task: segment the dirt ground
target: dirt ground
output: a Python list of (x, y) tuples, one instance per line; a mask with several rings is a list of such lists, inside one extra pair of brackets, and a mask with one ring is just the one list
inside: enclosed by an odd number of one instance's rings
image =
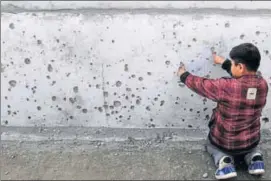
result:
[[(215, 168), (210, 156), (206, 153), (202, 142), (142, 143), (138, 143), (131, 141), (127, 143), (103, 143), (99, 142), (91, 143), (85, 143), (41, 142), (2, 142), (1, 179), (4, 180), (24, 179), (47, 180), (71, 180), (110, 179), (134, 179), (139, 180), (154, 179), (159, 180), (166, 179), (171, 180), (175, 179), (182, 180), (205, 180), (215, 179), (214, 174)], [(271, 172), (269, 171), (271, 164), (269, 157), (271, 153), (270, 145), (271, 141), (263, 143), (267, 170), (263, 177), (252, 177), (247, 173), (245, 165), (241, 161), (241, 166), (237, 166), (238, 176), (235, 180), (271, 180)]]

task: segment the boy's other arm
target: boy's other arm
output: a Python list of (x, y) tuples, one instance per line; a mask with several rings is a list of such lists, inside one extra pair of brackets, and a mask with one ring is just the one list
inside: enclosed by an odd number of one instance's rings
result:
[(180, 76), (181, 82), (182, 82), (190, 89), (200, 95), (207, 98), (217, 102), (220, 100), (220, 95), (223, 84), (222, 81), (224, 79), (219, 79), (213, 80), (215, 79), (209, 79), (201, 77), (196, 76), (189, 73), (190, 72), (185, 72)]
[(228, 59), (224, 59), (223, 57), (219, 56), (214, 52), (212, 53), (213, 59), (215, 64), (220, 64), (222, 65), (222, 69), (226, 70), (232, 77), (231, 69), (231, 65), (232, 65), (230, 60)]
[(226, 70), (232, 77), (231, 69), (231, 65), (232, 65), (230, 60), (228, 59), (227, 59), (223, 62), (222, 67), (222, 69)]

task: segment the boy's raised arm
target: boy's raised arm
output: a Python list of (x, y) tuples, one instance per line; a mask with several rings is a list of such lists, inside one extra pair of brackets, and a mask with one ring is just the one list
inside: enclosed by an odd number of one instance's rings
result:
[(201, 77), (196, 76), (189, 73), (190, 72), (185, 72), (180, 76), (181, 82), (182, 82), (189, 88), (193, 91), (202, 96), (217, 102), (220, 100), (221, 88), (224, 85), (220, 85), (222, 84), (222, 79), (218, 79), (214, 80), (215, 79), (209, 79)]
[(220, 64), (222, 65), (222, 69), (226, 70), (232, 77), (231, 69), (231, 65), (232, 65), (230, 60), (229, 59), (225, 59), (222, 57), (215, 54), (217, 53), (213, 52), (212, 54), (213, 58), (215, 64)]

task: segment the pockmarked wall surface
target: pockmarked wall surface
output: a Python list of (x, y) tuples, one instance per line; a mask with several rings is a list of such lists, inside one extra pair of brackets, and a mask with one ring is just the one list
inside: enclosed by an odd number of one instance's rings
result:
[[(166, 6), (157, 12), (151, 9), (155, 4), (151, 6), (145, 5), (149, 9), (142, 11), (140, 9), (131, 11), (123, 9), (117, 11), (118, 5), (114, 5), (115, 10), (110, 10), (110, 4), (98, 6), (96, 1), (95, 10), (88, 6), (81, 10), (82, 6), (77, 4), (77, 9), (64, 3), (70, 2), (49, 2), (56, 5), (36, 4), (17, 2), (3, 2), (4, 7), (1, 16), (1, 124), (7, 126), (32, 127), (42, 126), (49, 127), (69, 126), (125, 128), (196, 128), (207, 129), (207, 123), (215, 104), (197, 95), (179, 83), (179, 78), (174, 74), (180, 61), (184, 62), (190, 72), (196, 75), (217, 78), (227, 75), (220, 67), (213, 65), (210, 49), (213, 47), (219, 54), (227, 57), (232, 47), (245, 42), (251, 42), (257, 45), (260, 50), (262, 57), (260, 71), (271, 86), (271, 13), (269, 13), (270, 3), (254, 6), (259, 8), (266, 9), (264, 14), (259, 10), (250, 14), (250, 10), (241, 11), (233, 10), (219, 13), (219, 6), (218, 1), (213, 8), (218, 8), (215, 12), (204, 6), (199, 1), (199, 13), (195, 10), (189, 11), (190, 5), (183, 7), (189, 10), (172, 11)], [(266, 107), (263, 112), (263, 117), (271, 119), (271, 96), (269, 96)], [(270, 129), (270, 123), (265, 120), (262, 124), (263, 128)]]

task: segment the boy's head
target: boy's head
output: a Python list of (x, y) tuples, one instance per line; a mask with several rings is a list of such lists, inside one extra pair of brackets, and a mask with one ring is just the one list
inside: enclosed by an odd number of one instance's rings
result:
[(250, 43), (244, 43), (237, 46), (233, 47), (231, 51), (230, 52), (230, 57), (232, 62), (231, 71), (233, 77), (240, 77), (247, 74), (255, 74), (257, 71), (260, 65), (261, 56), (259, 51), (257, 47)]

